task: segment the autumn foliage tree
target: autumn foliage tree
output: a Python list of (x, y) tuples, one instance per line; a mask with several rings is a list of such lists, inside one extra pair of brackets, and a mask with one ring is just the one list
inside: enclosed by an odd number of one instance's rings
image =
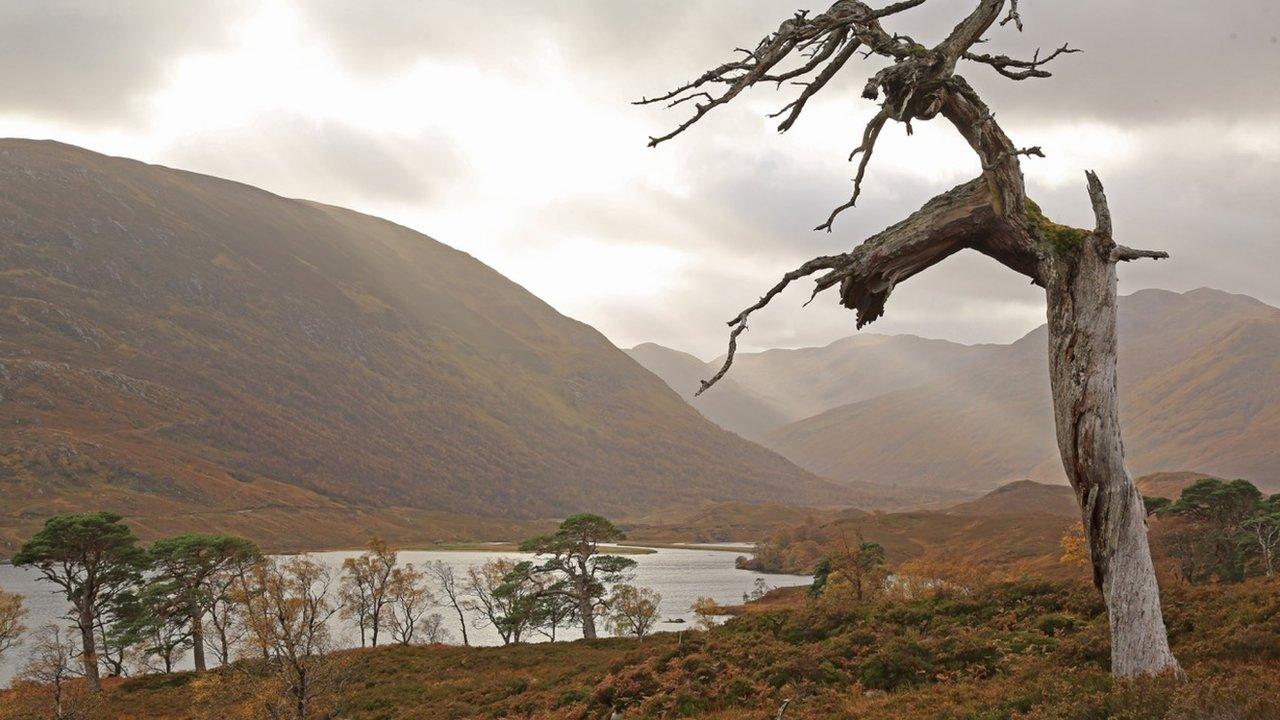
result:
[(951, 125), (976, 153), (981, 175), (934, 197), (913, 214), (844, 252), (817, 257), (788, 272), (758, 300), (730, 320), (729, 349), (722, 367), (698, 391), (705, 391), (728, 372), (750, 315), (767, 305), (793, 281), (817, 275), (814, 294), (834, 288), (842, 306), (855, 311), (859, 329), (883, 315), (891, 293), (899, 284), (966, 248), (982, 253), (1044, 289), (1047, 302), (1050, 382), (1058, 444), (1063, 466), (1079, 502), (1095, 582), (1108, 606), (1113, 674), (1121, 677), (1179, 669), (1168, 645), (1141, 498), (1125, 466), (1116, 388), (1116, 267), (1119, 262), (1168, 256), (1164, 253), (1118, 245), (1103, 185), (1092, 172), (1085, 173), (1096, 224), (1089, 230), (1053, 223), (1027, 195), (1020, 162), (1023, 157), (1044, 155), (1040, 147), (1016, 147), (979, 94), (959, 72), (962, 65), (988, 70), (1015, 81), (1049, 77), (1046, 65), (1075, 50), (1066, 46), (1024, 60), (985, 51), (988, 33), (999, 27), (1024, 28), (1018, 0), (972, 0), (973, 9), (940, 41), (930, 43), (884, 28), (884, 20), (922, 5), (927, 0), (901, 0), (877, 8), (859, 0), (839, 0), (819, 14), (797, 12), (753, 47), (738, 50), (735, 57), (669, 92), (639, 101), (691, 109), (689, 116), (669, 133), (649, 139), (652, 147), (675, 137), (755, 85), (798, 87), (794, 99), (778, 111), (780, 132), (792, 127), (810, 101), (860, 55), (886, 62), (866, 82), (861, 96), (880, 103), (849, 159), (858, 158), (851, 196), (817, 226), (830, 232), (839, 214), (855, 205), (879, 136), (888, 122), (902, 123), (909, 134), (915, 124), (941, 118)]
[[(340, 608), (335, 600), (332, 574), (326, 566), (306, 556), (273, 558), (257, 562), (233, 587), (233, 600), (242, 607), (247, 630), (247, 648), (249, 657), (263, 657), (269, 672), (265, 678), (251, 677), (257, 689), (250, 701), (255, 717), (296, 720), (331, 716), (350, 671), (346, 658), (331, 654), (337, 648), (329, 624)], [(255, 664), (240, 666), (247, 674), (255, 672)]]
[(90, 720), (99, 716), (95, 690), (76, 666), (84, 655), (71, 633), (53, 623), (37, 628), (29, 640), (30, 647), (26, 663), (22, 667), (13, 686), (8, 692), (0, 693), (0, 717), (22, 720)]
[(416, 570), (412, 563), (402, 567), (393, 568), (386, 594), (386, 622), (395, 641), (403, 645), (413, 644), (418, 638), (428, 642), (440, 642), (447, 634), (441, 626), (440, 615), (431, 613), (436, 600), (428, 585), (426, 573)]
[(26, 629), (22, 622), (27, 613), (22, 597), (18, 594), (6, 592), (0, 587), (0, 661), (4, 658), (6, 652), (12, 649), (19, 641)]
[(653, 626), (658, 622), (662, 595), (652, 588), (640, 587), (628, 584), (618, 584), (612, 591), (608, 601), (608, 612), (607, 617), (610, 630), (617, 635), (632, 635), (641, 640), (652, 631)]
[(398, 561), (398, 553), (383, 540), (376, 538), (369, 541), (366, 551), (354, 558), (348, 558), (343, 561), (340, 592), (343, 603), (343, 614), (356, 620), (360, 633), (362, 647), (368, 642), (374, 646), (378, 644), (380, 632), (386, 622), (386, 608), (390, 600), (392, 577)]

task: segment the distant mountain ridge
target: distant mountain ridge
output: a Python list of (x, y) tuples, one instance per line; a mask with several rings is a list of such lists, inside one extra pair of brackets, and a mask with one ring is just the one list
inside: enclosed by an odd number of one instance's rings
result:
[(7, 428), (0, 443), (0, 549), (48, 514), (64, 510), (114, 509), (143, 527), (222, 526), (246, 519), (281, 536), (316, 529), (344, 508), (397, 509), (403, 529), (440, 514), (542, 519), (580, 510), (622, 513), (686, 502), (738, 500), (830, 505), (848, 500), (848, 492), (708, 422), (593, 328), (564, 316), (478, 260), (406, 228), (345, 209), (281, 197), (238, 183), (104, 155), (48, 141), (4, 140), (0, 142), (0, 423)]
[[(1024, 477), (1053, 484), (1064, 481), (1056, 449), (1048, 384), (1045, 331), (1043, 325), (1010, 345), (966, 346), (905, 336), (873, 336), (862, 349), (849, 339), (820, 348), (771, 351), (740, 356), (729, 375), (746, 391), (766, 400), (786, 393), (797, 400), (787, 412), (812, 411), (810, 415), (757, 436), (767, 446), (820, 475), (841, 480), (895, 486), (919, 486), (981, 492)], [(1131, 471), (1140, 475), (1177, 467), (1194, 467), (1216, 476), (1247, 478), (1265, 489), (1280, 490), (1280, 315), (1280, 310), (1252, 298), (1204, 288), (1183, 293), (1146, 289), (1120, 299), (1120, 389), (1126, 448)], [(705, 408), (708, 416), (731, 427), (738, 419), (721, 419)]]
[(794, 419), (768, 399), (759, 396), (733, 378), (724, 378), (710, 391), (695, 398), (694, 393), (700, 386), (700, 382), (710, 376), (706, 364), (694, 356), (647, 342), (626, 351), (633, 359), (657, 375), (705, 416), (715, 421), (723, 427), (747, 438), (759, 438), (768, 431)]
[(751, 439), (760, 439), (777, 428), (847, 404), (942, 377), (957, 368), (979, 361), (991, 346), (970, 346), (943, 340), (933, 340), (910, 335), (884, 335), (867, 333), (844, 338), (822, 347), (739, 352), (730, 373), (700, 397), (692, 397), (701, 380), (708, 378), (723, 364), (723, 356), (705, 363), (694, 356), (653, 343), (641, 344), (627, 351), (633, 358), (658, 375), (715, 423)]

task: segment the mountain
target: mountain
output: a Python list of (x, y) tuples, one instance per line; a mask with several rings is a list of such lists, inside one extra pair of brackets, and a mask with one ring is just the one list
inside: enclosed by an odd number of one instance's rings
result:
[(1186, 471), (1169, 471), (1149, 474), (1135, 479), (1136, 486), (1143, 495), (1151, 497), (1162, 497), (1177, 501), (1184, 489), (1200, 479), (1209, 478), (1221, 480), (1205, 473)]
[(640, 364), (655, 374), (708, 418), (722, 427), (750, 439), (757, 439), (767, 432), (794, 419), (768, 401), (741, 385), (737, 380), (726, 377), (701, 396), (693, 397), (701, 381), (710, 377), (714, 370), (708, 370), (707, 364), (692, 355), (651, 343), (645, 343), (632, 348), (626, 352)]
[(759, 541), (786, 528), (807, 523), (826, 523), (841, 517), (867, 515), (864, 511), (854, 509), (810, 508), (772, 503), (710, 502), (656, 511), (636, 518), (623, 518), (619, 525), (626, 533), (628, 541), (644, 542), (703, 543), (742, 543)]
[(956, 505), (946, 510), (946, 514), (962, 516), (988, 516), (1042, 513), (1062, 517), (1079, 518), (1080, 510), (1073, 491), (1066, 485), (1050, 485), (1023, 479), (1004, 485), (977, 499)]
[[(864, 333), (841, 339), (823, 347), (792, 349), (774, 349), (761, 352), (737, 354), (730, 374), (726, 376), (763, 398), (786, 415), (793, 422), (844, 405), (935, 380), (980, 361), (991, 350), (991, 346), (969, 346), (942, 340), (928, 339), (910, 335), (887, 335)], [(717, 370), (724, 360), (722, 356), (708, 364)]]
[[(1148, 289), (1120, 299), (1120, 341), (1119, 372), (1121, 411), (1129, 466), (1136, 475), (1174, 467), (1197, 467), (1215, 476), (1247, 478), (1264, 489), (1280, 489), (1280, 373), (1280, 310), (1253, 299), (1208, 288), (1182, 293)], [(919, 484), (982, 491), (1016, 479), (1064, 482), (1055, 443), (1048, 384), (1045, 330), (1043, 326), (1009, 346), (985, 346), (982, 359), (933, 380), (851, 403), (771, 431), (764, 443), (811, 471), (830, 477), (885, 484)]]
[(713, 375), (723, 363), (723, 357), (705, 363), (689, 354), (652, 343), (641, 344), (628, 351), (631, 356), (681, 394), (713, 422), (755, 440), (782, 426), (849, 403), (942, 377), (948, 373), (982, 360), (992, 346), (971, 346), (907, 335), (894, 336), (867, 333), (845, 338), (821, 347), (737, 353), (731, 372), (701, 396), (691, 396), (701, 381)]
[(244, 526), (288, 538), (293, 533), (341, 532), (365, 534), (382, 522), (423, 525), (419, 535), (429, 538), (443, 515), (540, 519), (584, 509), (617, 514), (684, 502), (725, 501), (837, 504), (846, 492), (706, 420), (593, 328), (572, 320), (472, 257), (391, 222), (335, 207), (280, 197), (247, 185), (99, 154), (51, 141), (0, 140), (0, 421), (7, 429), (0, 441), (0, 536), (11, 542), (52, 512), (103, 508), (120, 511), (142, 528)]

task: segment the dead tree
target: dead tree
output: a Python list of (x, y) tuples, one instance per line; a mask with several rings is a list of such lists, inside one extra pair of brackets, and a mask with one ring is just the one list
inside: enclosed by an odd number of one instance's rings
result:
[(637, 102), (693, 107), (691, 116), (668, 134), (649, 139), (653, 147), (683, 132), (754, 84), (793, 84), (800, 89), (794, 99), (777, 113), (780, 133), (794, 124), (808, 102), (856, 55), (885, 57), (890, 63), (867, 81), (862, 97), (881, 101), (849, 159), (859, 158), (851, 196), (816, 229), (830, 231), (837, 216), (856, 202), (880, 132), (889, 120), (904, 123), (910, 135), (913, 122), (942, 117), (960, 133), (980, 159), (983, 174), (931, 199), (909, 217), (868, 238), (848, 252), (812, 259), (791, 272), (730, 322), (729, 352), (721, 369), (701, 386), (699, 394), (724, 376), (732, 364), (738, 336), (746, 330), (749, 316), (769, 303), (794, 280), (817, 275), (813, 294), (836, 287), (841, 305), (855, 311), (858, 328), (880, 317), (894, 287), (960, 250), (973, 249), (1022, 274), (1045, 290), (1048, 310), (1050, 373), (1057, 437), (1065, 471), (1079, 501), (1090, 548), (1094, 579), (1108, 606), (1112, 644), (1112, 672), (1119, 677), (1179, 670), (1169, 648), (1149, 549), (1142, 501), (1126, 468), (1118, 418), (1116, 384), (1116, 264), (1121, 261), (1167, 257), (1167, 253), (1124, 247), (1113, 240), (1111, 218), (1102, 184), (1092, 172), (1085, 173), (1096, 225), (1088, 231), (1054, 223), (1027, 197), (1019, 158), (1042, 153), (1039, 147), (1015, 147), (978, 94), (956, 70), (962, 62), (984, 67), (1012, 80), (1049, 77), (1046, 64), (1075, 50), (1066, 46), (1024, 60), (972, 50), (996, 23), (1023, 29), (1017, 1), (977, 0), (977, 7), (939, 43), (931, 47), (883, 28), (881, 20), (920, 5), (926, 0), (905, 0), (877, 9), (857, 0), (838, 0), (823, 14), (796, 13), (752, 49), (739, 49), (735, 58), (666, 94)]

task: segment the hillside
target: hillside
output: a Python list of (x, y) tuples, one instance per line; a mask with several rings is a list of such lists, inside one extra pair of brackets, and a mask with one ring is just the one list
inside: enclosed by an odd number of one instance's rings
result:
[(784, 528), (809, 522), (827, 523), (841, 516), (864, 514), (859, 509), (811, 508), (770, 503), (751, 504), (735, 502), (719, 502), (665, 509), (634, 518), (625, 518), (618, 525), (626, 532), (628, 541), (641, 542), (664, 542), (731, 543), (754, 542), (767, 537)]
[(1073, 492), (1068, 485), (1050, 485), (1024, 480), (1004, 485), (977, 499), (956, 505), (946, 510), (947, 514), (965, 516), (989, 516), (1034, 513), (1042, 513), (1074, 519), (1080, 518), (1080, 509)]
[(1079, 519), (1078, 511), (1070, 516), (1060, 508), (1053, 511), (963, 512), (921, 510), (894, 513), (848, 514), (825, 524), (816, 521), (781, 529), (757, 544), (755, 555), (748, 567), (757, 571), (808, 574), (822, 557), (845, 553), (861, 539), (876, 542), (883, 546), (888, 562), (894, 565), (909, 561), (923, 562), (950, 569), (965, 567), (1004, 568), (1014, 575), (1027, 572), (1054, 577), (1077, 577), (1078, 570), (1059, 563), (1061, 538)]
[[(714, 426), (594, 329), (568, 318), (472, 257), (393, 223), (344, 209), (280, 197), (239, 183), (102, 155), (54, 142), (3, 140), (0, 151), (0, 422), (8, 429), (0, 442), (0, 535), (9, 545), (51, 512), (91, 509), (120, 510), (135, 527), (249, 527), (249, 535), (323, 535), (336, 521), (367, 533), (387, 514), (432, 538), (432, 514), (517, 518), (553, 517), (584, 508), (615, 514), (677, 503), (725, 499), (826, 505), (842, 501), (841, 491), (772, 453)], [(366, 525), (336, 520), (352, 507), (371, 508)]]
[[(1181, 294), (1147, 289), (1120, 299), (1120, 359), (1121, 407), (1129, 466), (1136, 475), (1174, 467), (1196, 467), (1216, 476), (1248, 478), (1264, 489), (1280, 489), (1280, 364), (1280, 310), (1244, 296), (1204, 289)], [(839, 407), (770, 432), (763, 442), (811, 471), (828, 477), (886, 484), (922, 484), (966, 490), (986, 490), (1016, 479), (1063, 482), (1053, 431), (1043, 326), (1010, 346), (984, 346), (982, 360), (933, 380)]]
[(1134, 479), (1136, 486), (1143, 495), (1153, 497), (1161, 497), (1176, 500), (1180, 497), (1182, 490), (1201, 479), (1214, 477), (1205, 473), (1186, 471), (1171, 471), (1154, 473)]
[[(793, 422), (837, 407), (934, 380), (981, 360), (990, 346), (969, 346), (951, 342), (908, 335), (885, 335), (873, 333), (860, 333), (820, 347), (792, 349), (773, 349), (761, 352), (737, 354), (730, 377), (781, 408)], [(718, 369), (724, 358), (716, 358), (709, 364)]]

